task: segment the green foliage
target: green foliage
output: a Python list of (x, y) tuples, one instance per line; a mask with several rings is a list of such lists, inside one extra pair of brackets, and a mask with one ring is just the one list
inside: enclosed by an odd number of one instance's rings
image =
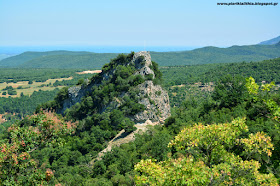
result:
[(109, 53), (104, 54), (87, 52), (82, 52), (60, 51), (50, 51), (48, 52), (27, 52), (5, 59), (0, 62), (0, 67), (34, 68), (43, 68), (76, 69), (100, 68), (101, 68), (104, 63), (117, 56), (117, 54)]
[[(259, 155), (266, 154), (266, 156), (271, 156), (271, 151), (273, 148), (270, 137), (267, 137), (264, 133), (250, 134), (248, 138), (240, 138), (242, 133), (248, 130), (244, 120), (240, 119), (224, 124), (214, 124), (206, 126), (199, 124), (184, 129), (167, 145), (183, 153), (179, 158), (170, 158), (165, 161), (157, 163), (150, 159), (142, 160), (135, 166), (135, 170), (142, 174), (135, 176), (135, 183), (141, 185), (227, 185), (257, 185), (268, 184), (273, 185), (277, 184), (277, 180), (273, 174), (263, 174), (258, 171), (261, 163), (253, 159), (255, 154)], [(241, 153), (245, 160), (231, 150), (237, 145), (243, 146), (243, 152)]]
[[(250, 46), (234, 46), (227, 48), (207, 47), (196, 49), (191, 51), (175, 52), (151, 52), (152, 59), (159, 62), (161, 66), (190, 65), (217, 63), (228, 63), (248, 61), (259, 61), (279, 57), (280, 48), (279, 45), (252, 45)], [(104, 54), (85, 52), (57, 51), (52, 51), (48, 52), (26, 52), (19, 55), (1, 60), (0, 66), (4, 67), (31, 68), (56, 68), (65, 69), (70, 68), (75, 69), (86, 68), (84, 69), (93, 68), (100, 68), (109, 60), (116, 57), (119, 54), (102, 53)], [(120, 57), (120, 60), (125, 59)]]
[(17, 94), (16, 90), (9, 90), (7, 91), (8, 95), (17, 95)]
[(269, 82), (274, 81), (276, 84), (280, 82), (279, 72), (280, 68), (280, 57), (275, 59), (267, 60), (259, 62), (255, 62), (245, 63), (246, 62), (238, 63), (228, 63), (197, 65), (189, 66), (165, 67), (161, 67), (160, 70), (162, 71), (165, 84), (170, 85), (193, 84), (199, 82), (205, 83), (212, 82), (216, 82), (223, 77), (227, 75), (236, 76), (250, 77), (251, 76), (255, 78), (258, 83), (265, 81)]
[(8, 138), (1, 141), (0, 162), (0, 173), (1, 171), (0, 181), (1, 185), (31, 185), (46, 184), (52, 180), (54, 174), (52, 170), (44, 168), (39, 168), (37, 162), (32, 158), (30, 154), (46, 146), (55, 146), (62, 145), (63, 139), (62, 137), (68, 134), (73, 132), (75, 128), (75, 124), (69, 122), (65, 122), (52, 113), (42, 113), (40, 114), (31, 116), (31, 117), (24, 120), (13, 125), (8, 129)]
[(77, 85), (85, 85), (85, 80), (83, 79), (79, 79)]
[(212, 97), (214, 101), (216, 101), (219, 107), (231, 108), (236, 106), (240, 104), (246, 100), (248, 96), (248, 94), (247, 90), (245, 86), (245, 79), (241, 77), (234, 77), (229, 75), (220, 79), (217, 83), (213, 92)]
[(69, 97), (68, 93), (68, 89), (69, 88), (65, 87), (61, 89), (58, 93), (54, 99), (55, 100), (57, 104), (55, 105), (56, 107), (54, 108), (58, 108), (58, 109), (62, 107), (63, 101)]
[(13, 90), (15, 89), (11, 86), (5, 86), (7, 87), (1, 90)]
[(136, 75), (130, 84), (133, 86), (136, 86), (143, 83), (145, 81), (141, 75)]
[[(81, 102), (68, 109), (64, 113), (67, 119), (77, 121), (76, 133), (72, 134), (68, 129), (52, 127), (54, 123), (39, 114), (31, 118), (27, 118), (17, 124), (14, 132), (6, 132), (5, 128), (10, 127), (12, 118), (22, 118), (25, 109), (32, 114), (32, 109), (37, 103), (32, 100), (47, 100), (48, 95), (54, 92), (34, 92), (34, 97), (28, 99), (27, 95), (19, 98), (1, 98), (0, 113), (12, 112), (20, 114), (5, 114), (4, 118), (11, 120), (0, 125), (2, 144), (6, 144), (10, 152), (0, 156), (7, 155), (9, 162), (2, 166), (11, 170), (20, 172), (17, 181), (23, 185), (42, 183), (52, 185), (59, 183), (67, 185), (134, 185), (138, 183), (157, 183), (166, 183), (170, 185), (191, 183), (201, 185), (209, 183), (216, 185), (236, 183), (243, 185), (253, 182), (252, 184), (275, 182), (275, 176), (280, 177), (279, 159), (280, 145), (278, 113), (280, 100), (279, 92), (273, 88), (272, 84), (264, 84), (258, 88), (252, 80), (245, 83), (245, 79), (239, 78), (237, 74), (247, 76), (254, 75), (257, 83), (274, 80), (278, 84), (279, 59), (270, 60), (261, 62), (170, 67), (162, 68), (163, 76), (161, 76), (158, 65), (153, 62), (150, 68), (155, 72), (154, 84), (161, 83), (163, 78), (169, 91), (172, 104), (172, 116), (165, 121), (165, 125), (152, 127), (140, 135), (136, 134), (135, 141), (114, 148), (105, 154), (101, 160), (91, 163), (116, 135), (120, 130), (125, 129), (124, 136), (135, 130), (134, 124), (129, 117), (144, 110), (144, 106), (138, 103), (140, 96), (135, 87), (147, 80), (153, 80), (148, 76), (135, 75), (135, 68), (128, 63), (134, 57), (132, 53), (128, 55), (122, 54), (103, 67), (103, 72), (90, 78), (89, 85), (84, 85), (90, 92), (86, 93)], [(31, 70), (23, 69), (22, 75), (18, 69), (10, 72), (7, 68), (7, 73), (0, 71), (4, 81), (17, 81), (22, 80), (40, 81), (36, 75), (42, 73), (42, 80), (51, 76), (56, 78), (65, 73), (65, 77), (73, 76), (73, 80), (55, 82), (54, 86), (83, 84), (79, 79), (86, 79), (93, 75), (77, 75), (75, 70), (54, 70), (47, 69)], [(68, 98), (68, 91), (65, 87), (56, 97), (54, 101), (50, 101), (37, 109), (38, 114), (41, 108), (60, 109), (64, 100)], [(214, 82), (215, 87), (207, 91), (202, 90), (207, 82)], [(24, 148), (19, 142), (17, 147), (10, 141), (13, 139), (24, 140)], [(15, 185), (12, 181), (15, 176), (4, 177), (1, 173), (0, 177)], [(229, 122), (238, 117), (247, 117), (246, 121), (236, 120), (235, 123)], [(55, 55), (45, 60), (61, 58)], [(15, 75), (13, 80), (9, 77), (9, 72)], [(143, 181), (138, 179), (147, 176), (147, 180)], [(17, 165), (13, 155), (16, 154), (18, 163)], [(135, 164), (140, 165), (136, 171), (134, 170)], [(36, 125), (40, 133), (35, 133)], [(191, 85), (197, 82), (203, 82), (197, 85)], [(169, 86), (187, 84), (186, 86)], [(177, 53), (179, 58), (184, 54)], [(29, 161), (23, 161), (27, 156)], [(63, 120), (56, 116), (56, 120)], [(27, 152), (28, 156), (21, 154)], [(151, 104), (155, 101), (150, 99)]]
[(158, 96), (162, 95), (161, 94), (161, 91), (157, 91), (154, 93)]
[(134, 55), (134, 52), (131, 52), (131, 53), (127, 55), (123, 54), (119, 54), (116, 58), (112, 59), (110, 63), (109, 64), (105, 64), (102, 68), (102, 71), (105, 73), (109, 72), (109, 71), (114, 69), (119, 65), (124, 65), (129, 63), (132, 59)]
[(152, 65), (151, 63), (150, 68), (154, 71), (155, 77), (153, 80), (153, 82), (155, 85), (162, 84), (163, 80), (162, 78), (162, 74), (160, 70), (159, 69), (158, 64), (156, 62), (152, 61)]
[[(69, 120), (82, 120), (89, 121), (86, 119), (90, 118), (94, 125), (100, 125), (103, 130), (111, 130), (116, 131), (124, 129), (129, 133), (136, 129), (127, 117), (142, 111), (145, 109), (143, 105), (138, 103), (139, 96), (137, 96), (137, 92), (132, 88), (144, 82), (142, 75), (134, 75), (136, 70), (134, 66), (129, 63), (133, 57), (134, 53), (127, 55), (119, 55), (116, 59), (112, 59), (111, 62), (103, 67), (103, 72), (91, 78), (91, 84), (85, 86), (84, 88), (91, 87), (91, 93), (87, 93), (87, 95), (83, 97), (81, 102), (76, 104), (68, 109), (64, 113)], [(62, 104), (68, 97), (68, 91), (66, 87), (59, 92), (54, 101), (43, 106), (43, 108), (52, 108), (58, 110), (62, 108)], [(105, 73), (108, 75), (108, 80), (100, 82)], [(125, 92), (129, 93), (124, 96), (119, 96)], [(96, 82), (100, 86), (93, 86)], [(116, 106), (119, 102), (120, 106)], [(85, 126), (86, 128), (90, 126)]]
[(134, 121), (133, 123), (130, 119), (126, 118), (125, 119), (120, 122), (122, 122), (121, 125), (123, 126), (125, 127), (123, 127), (126, 133), (130, 133), (136, 130), (137, 129), (134, 125)]
[(268, 84), (262, 84), (261, 88), (257, 83), (256, 85), (254, 78), (250, 77), (246, 79), (246, 87), (248, 90), (254, 101), (255, 102), (259, 102), (264, 105), (265, 105), (267, 110), (266, 117), (270, 117), (270, 118), (279, 122), (280, 120), (280, 108), (276, 101), (272, 100), (274, 99), (269, 98), (268, 93), (269, 92), (275, 87), (275, 83), (273, 82), (272, 82)]
[[(35, 69), (15, 68), (0, 68), (0, 82), (5, 82), (9, 83), (10, 82), (29, 81), (29, 85), (33, 83), (33, 81), (39, 82), (43, 82), (49, 79), (62, 78), (67, 78), (71, 76), (77, 81), (76, 79), (84, 78), (85, 75), (80, 75), (75, 73), (81, 70), (75, 69), (53, 69), (55, 68), (49, 69)], [(89, 76), (87, 73), (87, 77)]]
[(158, 62), (160, 66), (165, 66), (186, 65), (210, 64), (217, 63), (231, 63), (242, 62), (247, 61), (247, 62), (264, 60), (277, 58), (279, 57), (280, 47), (279, 45), (250, 45), (248, 46), (234, 46), (226, 48), (208, 47), (200, 48), (193, 50), (189, 51), (175, 52), (150, 52), (152, 59)]
[(134, 115), (145, 110), (145, 106), (139, 103), (138, 103), (132, 99), (131, 99), (128, 97), (124, 97), (124, 99), (125, 103), (121, 105), (120, 109), (124, 111), (127, 115)]
[[(13, 113), (16, 115), (17, 119), (21, 119), (24, 116), (30, 115), (33, 113), (37, 106), (50, 100), (54, 99), (55, 95), (60, 91), (56, 89), (52, 91), (36, 91), (30, 96), (26, 96), (22, 95), (19, 97), (15, 98), (7, 97), (9, 98), (1, 97), (0, 98), (0, 109), (7, 113)], [(5, 91), (1, 94), (5, 95)]]
[(153, 74), (147, 74), (146, 76), (145, 74), (145, 79), (148, 80), (153, 80)]

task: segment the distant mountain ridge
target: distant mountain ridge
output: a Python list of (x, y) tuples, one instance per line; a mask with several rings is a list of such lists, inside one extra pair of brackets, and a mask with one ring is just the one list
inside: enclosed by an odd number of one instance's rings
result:
[(261, 45), (272, 45), (276, 44), (280, 42), (280, 36), (277, 37), (266, 41), (264, 41), (258, 44)]
[[(189, 51), (175, 52), (152, 52), (150, 53), (153, 59), (158, 62), (160, 66), (194, 65), (201, 64), (224, 63), (260, 61), (280, 57), (280, 45), (279, 43), (275, 45), (258, 45), (236, 46), (232, 46), (227, 48), (209, 47), (205, 47)], [(7, 58), (0, 61), (0, 68), (57, 68), (70, 69), (68, 68), (77, 69), (99, 69), (106, 63), (119, 54), (113, 53), (99, 53), (83, 52), (61, 51), (50, 51), (48, 52), (26, 52), (19, 55)]]
[(226, 48), (211, 47), (207, 47), (191, 50), (193, 51), (175, 52), (163, 52), (165, 53), (151, 52), (152, 58), (158, 62), (162, 66), (190, 65), (206, 64), (219, 63), (228, 63), (241, 62), (246, 61), (244, 62), (249, 62), (253, 61), (253, 62), (276, 58), (280, 56), (280, 45), (249, 45), (245, 46), (233, 46)]
[(85, 59), (89, 58), (92, 60), (91, 58), (102, 59), (102, 63), (100, 65), (97, 60), (96, 62), (99, 66), (103, 64), (103, 60), (107, 60), (108, 62), (108, 59), (113, 58), (117, 56), (117, 54), (103, 54), (87, 52), (65, 51), (61, 50), (63, 51), (59, 51), (37, 52), (25, 52), (21, 54), (4, 59), (0, 61), (0, 67), (13, 67), (34, 68), (72, 68), (64, 65), (73, 65), (73, 68), (77, 68), (77, 64), (71, 64), (77, 62), (85, 61)]

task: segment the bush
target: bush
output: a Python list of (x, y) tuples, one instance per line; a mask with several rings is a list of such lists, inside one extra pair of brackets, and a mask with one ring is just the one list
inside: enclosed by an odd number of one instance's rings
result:
[(148, 80), (153, 80), (153, 74), (147, 74), (146, 76), (145, 74), (145, 79)]
[(15, 89), (11, 86), (7, 86), (3, 89), (1, 90), (13, 90)]
[(8, 94), (11, 95), (17, 95), (17, 92), (14, 90), (8, 90)]
[(145, 81), (141, 75), (136, 75), (133, 80), (132, 85), (132, 86), (136, 86), (144, 82)]

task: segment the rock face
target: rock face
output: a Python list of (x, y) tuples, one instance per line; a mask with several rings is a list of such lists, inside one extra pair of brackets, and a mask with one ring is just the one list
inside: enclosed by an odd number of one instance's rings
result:
[(135, 65), (136, 69), (138, 69), (138, 71), (134, 74), (139, 74), (143, 76), (144, 77), (149, 74), (152, 74), (152, 77), (155, 78), (155, 75), (153, 71), (150, 67), (152, 63), (151, 61), (151, 57), (149, 53), (147, 52), (143, 52), (143, 51), (134, 54), (133, 59), (131, 63)]
[(169, 98), (168, 93), (164, 90), (163, 90), (161, 86), (157, 85), (154, 85), (152, 81), (145, 81), (145, 82), (137, 86), (136, 88), (140, 90), (139, 96), (143, 98), (138, 102), (142, 104), (147, 108), (144, 112), (137, 113), (132, 119), (133, 119), (135, 123), (142, 123), (146, 121), (146, 120), (150, 120), (153, 122), (158, 122), (163, 123), (166, 118), (170, 116), (170, 111)]
[[(134, 89), (139, 90), (138, 92), (139, 103), (144, 105), (146, 109), (142, 112), (130, 117), (130, 119), (136, 123), (144, 123), (148, 120), (155, 122), (163, 123), (166, 118), (170, 116), (170, 110), (169, 97), (167, 92), (159, 85), (154, 85), (153, 81), (151, 80), (155, 78), (155, 72), (150, 68), (152, 64), (151, 57), (148, 52), (138, 52), (133, 55), (133, 58), (129, 64), (134, 65), (137, 70), (134, 75), (138, 75), (139, 74), (144, 77), (150, 76), (150, 79), (145, 81), (141, 84), (137, 85)], [(101, 73), (102, 81), (100, 82), (88, 84), (87, 86), (76, 86), (68, 88), (68, 99), (65, 100), (63, 104), (63, 108), (58, 112), (62, 113), (68, 108), (81, 101), (83, 96), (90, 92), (92, 87), (100, 85), (104, 80), (108, 80), (114, 72), (114, 70), (106, 73)], [(119, 107), (122, 103), (121, 98), (128, 94), (127, 92), (123, 92), (117, 102), (113, 103), (109, 103), (110, 106), (115, 105), (115, 107)], [(105, 108), (102, 112), (107, 109)]]
[(88, 86), (84, 87), (80, 86), (82, 85), (73, 86), (68, 89), (68, 97), (63, 103), (62, 109), (61, 109), (57, 111), (59, 114), (63, 114), (66, 109), (69, 108), (79, 102), (81, 102), (82, 98), (83, 97), (90, 91), (93, 85), (88, 84)]

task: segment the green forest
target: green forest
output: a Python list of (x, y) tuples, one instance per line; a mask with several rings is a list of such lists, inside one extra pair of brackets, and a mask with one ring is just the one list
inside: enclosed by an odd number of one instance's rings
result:
[[(226, 48), (210, 47), (204, 47), (189, 51), (171, 52), (150, 52), (152, 59), (157, 62), (161, 66), (190, 65), (207, 64), (222, 63), (249, 62), (253, 62), (276, 58), (279, 57), (280, 49), (280, 43), (270, 45), (258, 45), (236, 46)], [(25, 52), (21, 54), (4, 59), (0, 61), (0, 67), (5, 68), (37, 68), (82, 69), (99, 69), (111, 59), (117, 57), (118, 54), (114, 53), (100, 53), (84, 52), (62, 51), (50, 51), (48, 52)]]
[[(184, 66), (170, 66), (161, 61), (160, 66), (151, 52), (152, 61), (149, 67), (154, 75), (149, 74), (144, 76), (137, 74), (137, 65), (130, 63), (136, 53), (120, 54), (102, 67), (102, 73), (93, 75), (79, 75), (75, 73), (81, 69), (6, 69), (0, 69), (1, 82), (36, 81), (43, 81), (56, 78), (70, 77), (74, 79), (54, 82), (53, 86), (64, 86), (50, 91), (38, 91), (29, 96), (23, 95), (17, 98), (7, 97), (0, 97), (0, 113), (8, 120), (0, 125), (0, 185), (98, 185), (102, 186), (127, 185), (278, 185), (280, 181), (280, 94), (278, 86), (280, 82), (279, 70), (280, 58), (270, 59), (256, 57), (257, 63), (251, 58), (248, 62), (230, 63), (239, 61), (238, 54), (234, 60), (226, 60), (222, 63), (204, 64), (199, 62), (195, 65), (181, 61), (175, 64)], [(119, 146), (115, 146), (101, 157), (99, 153), (108, 146), (110, 142), (121, 130), (126, 137), (136, 130), (132, 117), (148, 109), (140, 101), (138, 86), (148, 81), (152, 81), (153, 85), (163, 87), (168, 92), (172, 114), (162, 124), (151, 126), (144, 132), (135, 134), (135, 139)], [(78, 103), (64, 110), (64, 103), (69, 97), (69, 87), (78, 86), (88, 90)], [(229, 49), (239, 54), (239, 47), (233, 47)], [(150, 100), (150, 95), (144, 95), (153, 106), (154, 100)], [(138, 62), (141, 68), (144, 63), (140, 57)], [(257, 46), (250, 46), (248, 50), (254, 51)], [(212, 52), (213, 48), (203, 48)], [(25, 60), (33, 60), (32, 56)], [(159, 91), (156, 96), (162, 96)], [(178, 53), (178, 58), (183, 54)]]

